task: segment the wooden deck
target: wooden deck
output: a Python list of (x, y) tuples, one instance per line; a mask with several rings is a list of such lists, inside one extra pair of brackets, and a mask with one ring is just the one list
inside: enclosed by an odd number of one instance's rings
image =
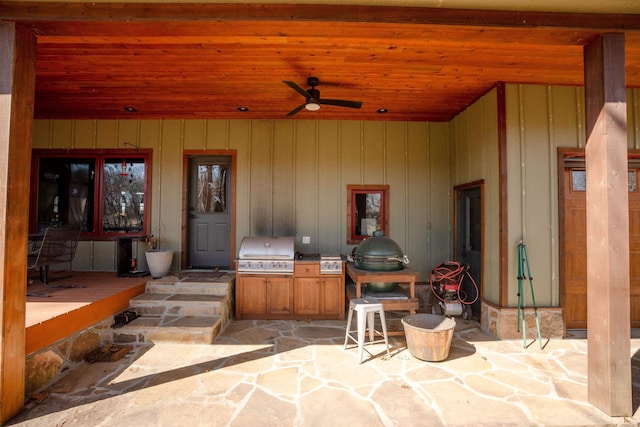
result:
[[(29, 294), (37, 294), (50, 295), (46, 297), (28, 296), (26, 306), (26, 355), (46, 347), (59, 340), (82, 330), (102, 320), (127, 308), (130, 299), (144, 292), (146, 283), (151, 276), (138, 278), (118, 277), (115, 272), (58, 272), (54, 271), (50, 273), (51, 285), (67, 284), (82, 285), (85, 288), (47, 288), (37, 279), (37, 274), (29, 276), (34, 282), (26, 287)], [(70, 277), (58, 279), (66, 276)]]

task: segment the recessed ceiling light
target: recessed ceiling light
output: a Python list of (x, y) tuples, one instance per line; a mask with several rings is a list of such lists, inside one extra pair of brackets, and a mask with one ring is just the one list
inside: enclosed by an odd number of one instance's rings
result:
[(127, 112), (135, 112), (137, 111), (135, 107), (129, 106), (125, 106), (124, 109)]
[(237, 107), (237, 110), (241, 112), (245, 112), (249, 111), (249, 108), (245, 106), (239, 106), (241, 107)]
[(388, 112), (389, 111), (385, 108), (379, 108), (377, 111), (377, 113), (382, 114), (384, 114)]

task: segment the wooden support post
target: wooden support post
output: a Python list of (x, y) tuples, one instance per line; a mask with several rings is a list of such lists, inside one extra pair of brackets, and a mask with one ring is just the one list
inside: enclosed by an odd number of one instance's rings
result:
[(630, 288), (628, 190), (628, 177), (624, 42), (624, 34), (605, 34), (599, 36), (584, 49), (586, 120), (587, 141), (585, 149), (587, 181), (587, 256), (588, 394), (589, 402), (610, 416), (632, 416), (630, 345)]
[(31, 135), (35, 81), (36, 38), (34, 34), (25, 28), (13, 23), (0, 23), (0, 222), (0, 291), (0, 425), (19, 413), (24, 404), (25, 366), (25, 325), (27, 246), (31, 151)]

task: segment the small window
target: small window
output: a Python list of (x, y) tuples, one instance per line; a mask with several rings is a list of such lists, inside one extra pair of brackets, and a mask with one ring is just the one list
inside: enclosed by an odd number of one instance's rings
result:
[(577, 192), (578, 191), (586, 191), (586, 171), (583, 169), (572, 169), (571, 173), (572, 179), (572, 190)]
[(629, 192), (637, 192), (637, 169), (630, 169), (628, 173), (628, 186)]
[[(583, 169), (572, 169), (571, 173), (572, 179), (572, 190), (577, 192), (580, 191), (586, 191), (586, 171)], [(629, 169), (628, 174), (628, 192), (637, 192), (637, 169)]]
[(30, 232), (41, 232), (51, 226), (56, 227), (70, 225), (81, 227), (85, 235), (106, 237), (124, 235), (140, 235), (147, 234), (148, 214), (145, 203), (148, 207), (147, 189), (150, 189), (150, 168), (151, 150), (138, 150), (134, 152), (121, 150), (34, 150), (33, 159), (32, 199), (30, 225)]
[(388, 227), (389, 205), (388, 197), (389, 186), (385, 185), (347, 185), (347, 228), (348, 244), (358, 244), (364, 239), (373, 235), (374, 231), (379, 230), (383, 231), (387, 237), (389, 232)]

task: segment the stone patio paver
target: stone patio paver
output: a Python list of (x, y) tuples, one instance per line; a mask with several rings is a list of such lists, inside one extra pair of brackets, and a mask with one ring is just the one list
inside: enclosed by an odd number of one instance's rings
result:
[[(521, 340), (499, 341), (482, 331), (476, 323), (459, 320), (448, 360), (440, 362), (426, 362), (411, 356), (403, 337), (391, 337), (391, 357), (386, 357), (383, 345), (370, 346), (374, 356), (360, 365), (356, 346), (343, 347), (345, 321), (232, 321), (213, 344), (159, 344), (136, 347), (120, 361), (80, 366), (29, 402), (22, 413), (6, 425), (14, 426), (62, 425), (69, 427), (128, 425), (147, 426), (330, 426), (508, 426), (578, 426), (638, 425), (640, 400), (640, 360), (634, 359), (634, 417), (609, 417), (587, 402), (586, 339), (579, 337), (546, 341), (542, 350), (535, 341), (525, 349)], [(640, 354), (640, 338), (631, 338), (631, 355)]]

